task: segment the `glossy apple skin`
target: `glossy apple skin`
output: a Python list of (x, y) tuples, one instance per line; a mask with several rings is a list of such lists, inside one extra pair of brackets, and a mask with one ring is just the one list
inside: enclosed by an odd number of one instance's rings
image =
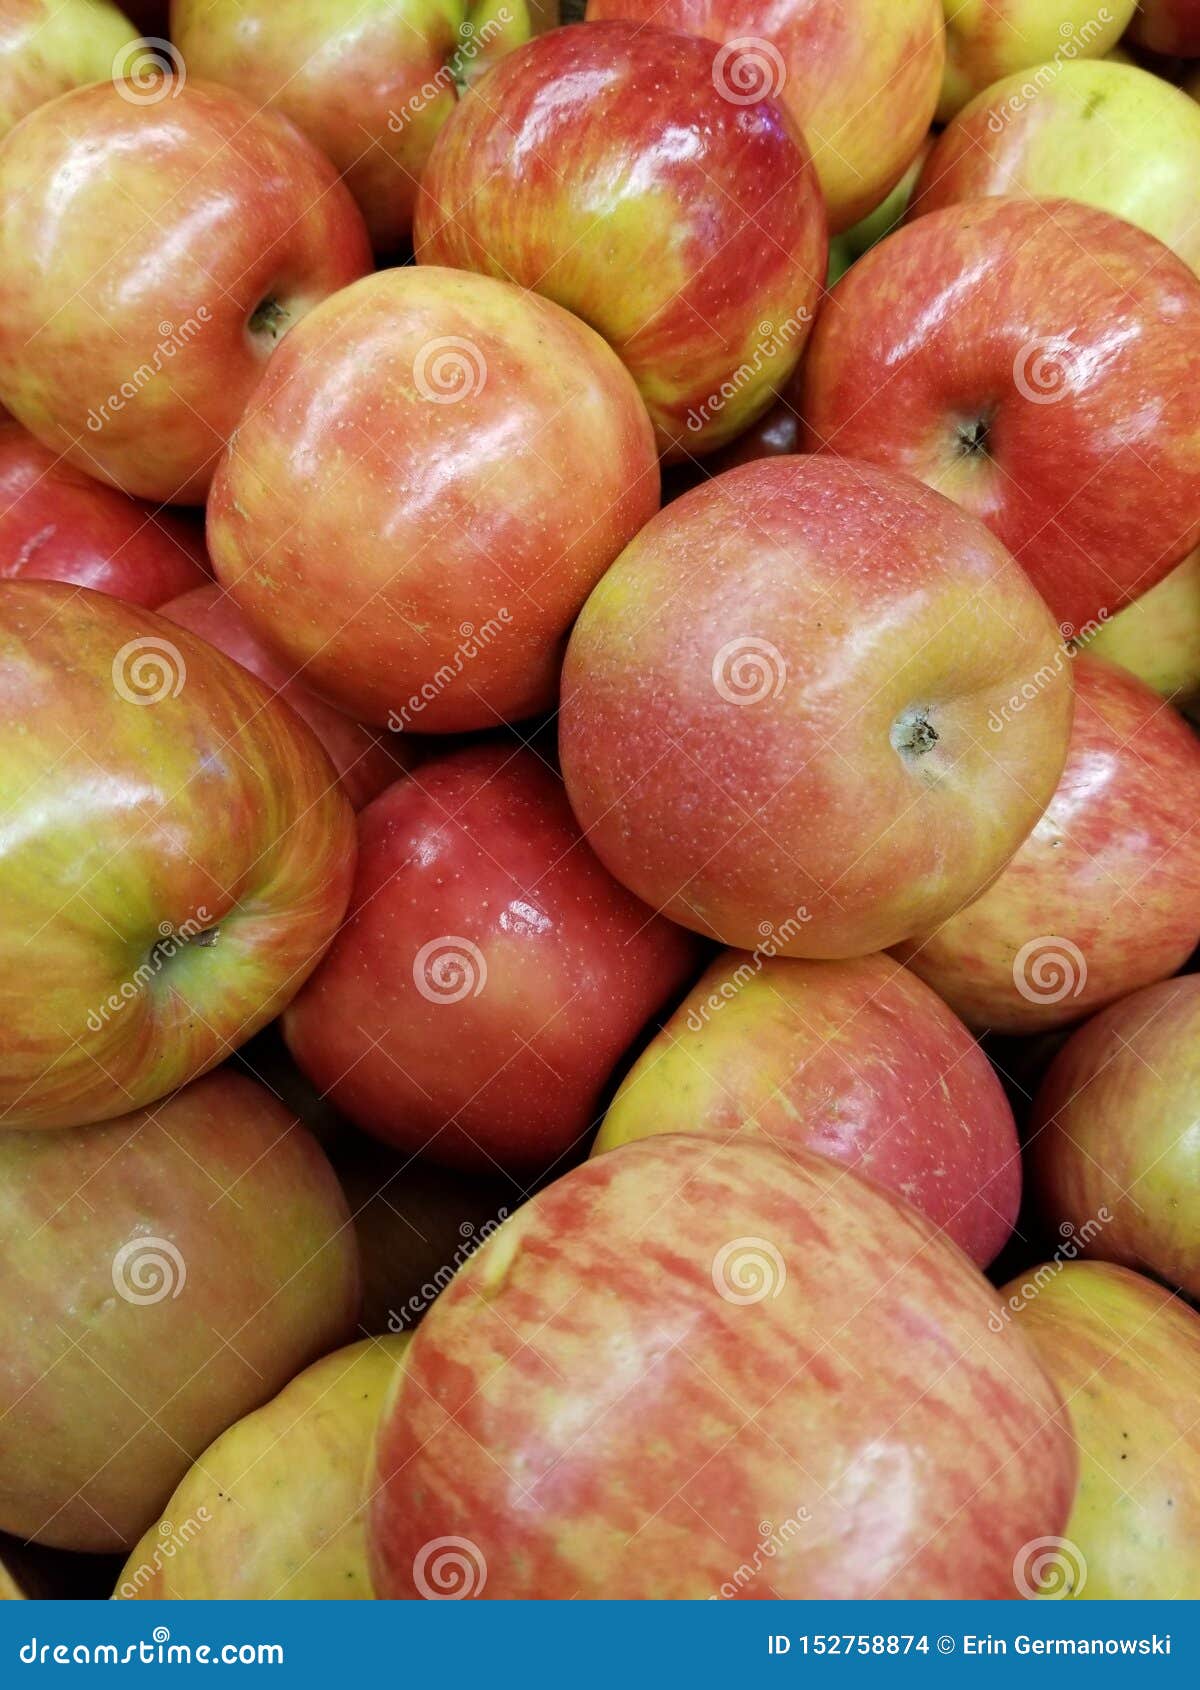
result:
[(67, 1127), (107, 1119), (152, 1102), (218, 1063), (278, 1013), (316, 963), (344, 913), (353, 875), (354, 817), (325, 755), (305, 725), (248, 673), (199, 638), (142, 609), (57, 582), (0, 583), (0, 805), (9, 822), (0, 847), (0, 1127)]
[(458, 732), (527, 717), (554, 704), (566, 635), (585, 597), (620, 550), (659, 506), (659, 475), (650, 424), (632, 381), (600, 336), (550, 302), (489, 278), (432, 267), (383, 271), (321, 306), (279, 349), (218, 472), (208, 507), (208, 540), (216, 574), (280, 658), (315, 689), (361, 720), (431, 732)]
[(1000, 1082), (974, 1039), (934, 993), (889, 957), (873, 956), (846, 962), (815, 962), (728, 952), (718, 957), (631, 1069), (612, 1103), (594, 1146), (594, 1155), (657, 1133), (700, 1131), (740, 1144), (762, 1140), (787, 1153), (815, 1152), (847, 1166), (914, 1205), (984, 1267), (1006, 1244), (1017, 1216), (1021, 1189), (1020, 1154), (1013, 1117)]
[(1126, 671), (1083, 654), (1074, 660), (1076, 706), (1066, 767), (1043, 816), (1005, 869), (982, 895), (929, 936), (905, 946), (898, 953), (971, 1027), (1009, 1033), (1030, 1033), (1070, 1024), (1117, 998), (1178, 971), (1200, 942), (1200, 740), (1160, 696)]
[(133, 103), (111, 80), (76, 90), (37, 110), (0, 148), (0, 401), (44, 444), (82, 470), (140, 498), (185, 503), (202, 503), (216, 460), (281, 334), (317, 302), (370, 269), (371, 251), (361, 216), (332, 166), (287, 120), (228, 91), (189, 79), (150, 103)]
[(226, 1427), (275, 1393), (302, 1367), (352, 1334), (359, 1294), (357, 1255), (344, 1197), (317, 1143), (261, 1085), (224, 1070), (178, 1093), (156, 1108), (100, 1127), (60, 1134), (0, 1133), (0, 1181), (4, 1437), (0, 1444), (0, 1528), (40, 1542), (76, 1550), (107, 1551), (129, 1547), (155, 1518), (189, 1466)]
[(828, 243), (823, 202), (803, 137), (783, 109), (770, 99), (734, 104), (715, 86), (717, 50), (711, 42), (619, 21), (557, 29), (510, 53), (443, 126), (422, 181), (413, 228), (417, 254), (422, 264), (448, 264), (508, 279), (555, 299), (605, 336), (635, 378), (667, 457), (680, 458), (715, 449), (753, 423), (788, 378), (804, 345), (825, 277)]
[(167, 1503), (162, 1519), (134, 1546), (113, 1595), (125, 1600), (367, 1600), (374, 1596), (367, 1564), (365, 1507), (374, 1439), (384, 1403), (395, 1386), (409, 1340), (408, 1336), (360, 1341), (315, 1361), (262, 1407), (229, 1427), (190, 1469)]
[(1194, 213), (1195, 184), (1200, 174), (1200, 108), (1180, 90), (1140, 67), (1107, 61), (1079, 60), (1058, 65), (1042, 84), (1023, 72), (998, 82), (975, 98), (942, 133), (924, 167), (913, 201), (917, 216), (965, 200), (994, 196), (1076, 199), (1129, 221), (1164, 242), (1194, 270), (1200, 265), (1200, 231)]
[(1089, 643), (1088, 652), (1120, 664), (1164, 696), (1184, 703), (1200, 692), (1200, 553), (1197, 549), (1147, 593), (1105, 623)]
[(988, 198), (931, 212), (890, 236), (856, 263), (829, 296), (811, 341), (796, 407), (805, 418), (807, 446), (903, 471), (940, 489), (992, 526), (1072, 634), (1148, 590), (1192, 549), (1200, 536), (1200, 437), (1196, 432), (1194, 394), (1200, 379), (1200, 280), (1154, 238), (1099, 210), (1073, 202)]
[(600, 1095), (617, 1062), (653, 1013), (684, 984), (697, 963), (692, 937), (654, 916), (612, 879), (581, 842), (559, 781), (533, 754), (493, 745), (430, 761), (359, 814), (359, 867), (350, 912), (324, 966), (290, 1007), (283, 1023), (288, 1044), (301, 1069), (346, 1117), (385, 1140), (451, 1165), (484, 1171), (544, 1170), (596, 1124)]
[[(1200, 1451), (1195, 1436), (1196, 1403), (1200, 1395), (1200, 1319), (1182, 1300), (1137, 1274), (1105, 1262), (1064, 1262), (1042, 1283), (1032, 1274), (1005, 1287), (1002, 1296), (1015, 1298), (1014, 1322), (1035, 1345), (1046, 1370), (1064, 1397), (1080, 1451), (1079, 1487), (1065, 1531), (1064, 1571), (1082, 1564), (1086, 1575), (1071, 1588), (1050, 1592), (1088, 1599), (1194, 1599), (1200, 1589)], [(1041, 1284), (1032, 1298), (1027, 1294), (1031, 1281)]]
[(410, 747), (396, 735), (383, 736), (356, 722), (315, 694), (272, 654), (228, 593), (211, 581), (161, 605), (161, 614), (169, 621), (194, 632), (258, 677), (275, 697), (281, 698), (310, 728), (323, 747), (338, 774), (343, 791), (354, 808), (358, 810), (404, 773), (410, 762)]
[[(984, 527), (938, 495), (898, 476), (828, 457), (785, 457), (750, 463), (691, 490), (648, 525), (593, 592), (574, 630), (563, 674), (560, 750), (568, 794), (589, 842), (612, 873), (653, 908), (726, 944), (752, 951), (770, 934), (781, 954), (829, 958), (867, 955), (930, 928), (985, 886), (1027, 836), (1052, 793), (1065, 760), (1072, 694), (1070, 664), (1055, 664), (1057, 631), (1027, 579)], [(1049, 664), (1047, 684), (1003, 736), (987, 733), (988, 714)]]
[[(1011, 1597), (1013, 1553), (1030, 1537), (1060, 1530), (1073, 1496), (1076, 1456), (1054, 1391), (1018, 1331), (988, 1328), (997, 1295), (963, 1255), (912, 1209), (826, 1159), (686, 1134), (654, 1137), (587, 1162), (533, 1198), (462, 1269), (416, 1332), (396, 1404), (383, 1423), (369, 1532), (375, 1583), (382, 1597), (418, 1594), (413, 1563), (434, 1537), (465, 1536), (487, 1563), (483, 1598), (576, 1598)], [(790, 1518), (793, 1527), (767, 1565), (754, 1546)], [(730, 1582), (743, 1562), (763, 1570), (736, 1589)], [(746, 1283), (755, 1248), (764, 1273)]]
[(6, 0), (0, 18), (0, 138), (36, 107), (75, 87), (112, 77), (125, 60), (133, 64), (137, 57), (138, 30), (124, 13), (106, 0)]
[(436, 134), (457, 104), (459, 93), (450, 69), (457, 57), (465, 82), (476, 82), (501, 55), (530, 36), (530, 19), (523, 0), (301, 0), (281, 10), (277, 0), (172, 0), (171, 35), (191, 74), (237, 90), (259, 107), (270, 105), (288, 117), (337, 165), (363, 213), (376, 249), (390, 253), (409, 234), (417, 185)]
[(1200, 1296), (1200, 1230), (1194, 1194), (1200, 1187), (1200, 1140), (1195, 1129), (1196, 1099), (1200, 1085), (1200, 976), (1190, 974), (1149, 986), (1104, 1009), (1074, 1033), (1050, 1067), (1034, 1103), (1029, 1172), (1030, 1184), (1048, 1221), (1077, 1231), (1104, 1206), (1113, 1217), (1096, 1236), (1087, 1253), (1148, 1272), (1194, 1297)]
[(1189, 58), (1200, 56), (1200, 7), (1195, 0), (1141, 0), (1129, 30), (1129, 38), (1142, 47), (1162, 55)]
[(1101, 8), (1091, 0), (943, 0), (946, 20), (947, 52), (945, 76), (937, 113), (939, 122), (946, 123), (981, 91), (1012, 73), (1054, 61), (1066, 65), (1080, 58), (1099, 59), (1115, 48), (1136, 10), (1137, 0), (1110, 0)]
[(763, 0), (588, 0), (588, 20), (629, 19), (717, 41), (742, 43), (742, 65), (731, 59), (725, 78), (739, 96), (761, 87), (777, 95), (806, 137), (827, 205), (830, 226), (834, 234), (850, 227), (876, 208), (900, 178), (928, 130), (937, 106), (945, 55), (941, 0)]
[(129, 603), (156, 609), (167, 599), (211, 582), (202, 537), (189, 523), (167, 511), (158, 511), (94, 480), (41, 445), (15, 421), (0, 419), (0, 580), (26, 577), (64, 581), (109, 593)]

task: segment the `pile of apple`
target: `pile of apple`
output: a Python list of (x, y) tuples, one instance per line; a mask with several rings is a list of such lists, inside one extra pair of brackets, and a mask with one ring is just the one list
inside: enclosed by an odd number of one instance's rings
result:
[(126, 17), (102, 0), (0, 0), (0, 1054), (0, 1586), (143, 1597), (840, 1597), (1200, 1596), (1200, 987), (1200, 742), (1188, 717), (1200, 677), (1200, 0), (591, 0), (581, 23), (517, 0), (179, 0)]

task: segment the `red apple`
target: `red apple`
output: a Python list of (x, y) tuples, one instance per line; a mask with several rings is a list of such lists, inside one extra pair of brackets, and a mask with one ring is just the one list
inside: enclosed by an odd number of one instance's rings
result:
[(658, 474), (650, 426), (633, 382), (594, 331), (550, 302), (500, 282), (455, 271), (407, 268), (382, 272), (329, 301), (288, 337), (271, 364), (214, 481), (208, 516), (209, 544), (217, 576), (291, 672), (363, 721), (434, 732), (490, 727), (546, 709), (555, 702), (565, 637), (587, 594), (618, 552), (658, 507)]
[(1075, 1450), (1055, 1393), (1021, 1333), (997, 1318), (998, 1296), (958, 1249), (904, 1203), (820, 1157), (786, 1156), (763, 1144), (726, 1145), (702, 1134), (659, 1136), (587, 1162), (532, 1199), (464, 1266), (417, 1331), (395, 1403), (382, 1428), (369, 1533), (376, 1587), (382, 1597), (587, 1598), (1001, 1598), (1013, 1595), (1013, 1557), (1030, 1538), (1062, 1529), (1075, 1487)]
[(209, 1076), (154, 1108), (106, 1125), (61, 1134), (0, 1132), (0, 1416), (0, 1528), (46, 1543), (91, 1551), (127, 1548), (146, 1529), (192, 1462), (222, 1430), (275, 1393), (303, 1366), (350, 1336), (358, 1308), (358, 1262), (343, 1195), (317, 1144), (260, 1085), (228, 1071)]
[(40, 444), (13, 420), (0, 420), (0, 579), (27, 577), (60, 580), (106, 592), (131, 603), (155, 609), (165, 600), (210, 582), (202, 535), (185, 520), (166, 511), (158, 511), (94, 480)]
[[(1030, 1185), (1045, 1216), (1065, 1231), (1087, 1237), (1087, 1254), (1148, 1272), (1200, 1298), (1200, 1136), (1196, 1128), (1196, 1101), (1200, 1088), (1200, 975), (1192, 974), (1150, 986), (1102, 1010), (1074, 1034), (1052, 1064), (1036, 1098), (1032, 1123)], [(1109, 1218), (1094, 1226), (1102, 1208)]]
[[(1066, 767), (1047, 809), (1016, 855), (985, 893), (926, 937), (903, 946), (899, 954), (970, 1026), (1010, 1033), (1029, 1033), (1067, 1024), (1140, 987), (1177, 972), (1200, 942), (1200, 739), (1156, 693), (1125, 671), (1085, 655), (1075, 659), (1076, 707)], [(1011, 712), (990, 723), (999, 739), (1011, 725)]]
[(797, 364), (826, 275), (827, 234), (820, 190), (800, 131), (764, 89), (733, 97), (721, 80), (726, 49), (653, 27), (609, 21), (551, 31), (509, 54), (459, 106), (440, 132), (422, 181), (413, 230), (419, 261), (477, 270), (535, 289), (568, 308), (607, 337), (637, 381), (664, 450), (673, 458), (711, 450), (740, 433), (762, 413)]
[(438, 130), (455, 108), (461, 87), (475, 83), (501, 55), (529, 37), (530, 21), (524, 0), (306, 0), (280, 7), (279, 0), (172, 0), (171, 34), (191, 74), (236, 89), (260, 107), (271, 105), (291, 119), (337, 165), (362, 210), (376, 248), (393, 250), (409, 232), (419, 178)]
[(1129, 38), (1138, 45), (1158, 54), (1189, 58), (1200, 57), (1200, 0), (1139, 0), (1137, 11), (1129, 30)]
[(106, 0), (5, 0), (0, 16), (0, 138), (35, 108), (72, 88), (136, 70), (149, 51), (139, 41), (138, 30), (124, 13)]
[(151, 1102), (211, 1067), (275, 1016), (315, 965), (343, 915), (353, 875), (353, 817), (328, 760), (308, 729), (249, 674), (195, 635), (108, 596), (51, 582), (0, 583), (0, 851), (0, 1125), (60, 1127), (106, 1119)]
[[(929, 929), (983, 889), (1031, 830), (1055, 788), (1066, 754), (1073, 684), (1049, 614), (1021, 570), (981, 524), (915, 481), (831, 458), (785, 457), (750, 463), (690, 491), (650, 522), (593, 592), (574, 630), (564, 669), (559, 741), (568, 794), (589, 842), (613, 874), (653, 908), (727, 944), (751, 951), (770, 933), (776, 954), (832, 958), (867, 954)], [(1043, 682), (1003, 736), (987, 732), (988, 717), (1035, 675)]]
[(788, 109), (810, 145), (834, 232), (847, 229), (875, 209), (888, 195), (916, 153), (934, 117), (940, 91), (945, 54), (941, 0), (588, 0), (588, 20), (626, 18), (725, 43), (720, 80), (730, 99), (743, 103), (755, 93), (771, 92)]
[(872, 956), (845, 962), (810, 962), (774, 956), (768, 940), (763, 951), (725, 953), (716, 960), (632, 1067), (609, 1109), (593, 1150), (598, 1153), (657, 1133), (703, 1131), (740, 1144), (764, 1140), (792, 1155), (815, 1151), (853, 1169), (910, 1202), (984, 1267), (1000, 1252), (1012, 1232), (1021, 1196), (1020, 1154), (1012, 1112), (992, 1067), (967, 1030), (933, 992), (888, 957)]
[(985, 521), (1014, 554), (1072, 635), (1151, 588), (1200, 540), (1200, 443), (1194, 395), (1200, 380), (1200, 281), (1157, 240), (1117, 218), (1074, 202), (992, 198), (933, 211), (892, 235), (857, 262), (830, 295), (812, 339), (798, 403), (812, 448), (873, 462), (924, 479)]
[(347, 798), (357, 810), (379, 794), (409, 767), (409, 748), (397, 735), (381, 735), (358, 723), (324, 701), (293, 675), (288, 665), (276, 659), (227, 593), (211, 582), (160, 606), (164, 618), (197, 634), (259, 678), (275, 696), (283, 699), (310, 727), (333, 763)]
[(235, 94), (180, 77), (160, 77), (150, 88), (112, 80), (75, 90), (35, 112), (0, 147), (0, 400), (40, 440), (77, 467), (136, 496), (195, 504), (204, 498), (216, 460), (280, 336), (318, 301), (370, 269), (370, 247), (361, 217), (332, 166), (287, 120)]
[(352, 1122), (409, 1151), (479, 1171), (546, 1170), (596, 1124), (601, 1093), (619, 1059), (649, 1019), (689, 977), (696, 953), (692, 938), (647, 910), (611, 878), (582, 843), (557, 777), (533, 754), (502, 745), (466, 750), (426, 764), (360, 813), (358, 870), (349, 915), (326, 960), (285, 1016), (286, 1041), (302, 1070)]

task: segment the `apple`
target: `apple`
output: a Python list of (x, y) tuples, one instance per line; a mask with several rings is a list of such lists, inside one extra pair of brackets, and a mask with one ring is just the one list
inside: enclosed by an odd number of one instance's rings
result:
[(602, 1091), (619, 1059), (655, 1012), (684, 984), (694, 970), (696, 947), (691, 937), (646, 909), (607, 874), (581, 841), (557, 776), (532, 753), (501, 744), (460, 751), (426, 763), (360, 812), (358, 868), (348, 917), (323, 964), (283, 1019), (286, 1041), (302, 1072), (350, 1121), (402, 1149), (469, 1170), (544, 1172), (596, 1124)]
[(28, 577), (65, 581), (113, 594), (127, 602), (155, 609), (165, 600), (211, 582), (201, 534), (181, 516), (154, 509), (104, 485), (65, 462), (11, 420), (0, 420), (0, 580)]
[[(1158, 694), (1124, 670), (1083, 654), (1074, 660), (1076, 707), (1066, 767), (1046, 811), (1003, 872), (984, 893), (930, 934), (903, 946), (898, 955), (973, 1028), (1028, 1034), (1066, 1025), (1143, 986), (1177, 972), (1200, 943), (1200, 740)], [(996, 717), (994, 740), (1007, 733), (1011, 718)]]
[(130, 1555), (113, 1592), (117, 1599), (365, 1600), (374, 1596), (367, 1565), (365, 1513), (372, 1447), (384, 1403), (396, 1384), (409, 1339), (404, 1336), (360, 1341), (316, 1361), (284, 1387), (275, 1398), (225, 1430), (189, 1470), (167, 1503), (162, 1519), (150, 1527)]
[(396, 735), (382, 735), (355, 722), (315, 694), (271, 653), (229, 595), (211, 581), (161, 605), (163, 618), (195, 633), (255, 675), (305, 721), (330, 757), (347, 798), (356, 809), (373, 799), (405, 771), (411, 760), (409, 746)]
[(381, 1597), (588, 1598), (1001, 1598), (1012, 1594), (1012, 1558), (1030, 1538), (1062, 1529), (1075, 1487), (1075, 1450), (1057, 1397), (1022, 1333), (997, 1320), (998, 1296), (961, 1252), (905, 1203), (821, 1157), (681, 1133), (654, 1137), (589, 1161), (532, 1198), (460, 1271), (414, 1336), (399, 1391), (381, 1426), (369, 1536), (374, 1581)]
[(659, 506), (659, 477), (650, 424), (632, 381), (598, 334), (551, 302), (490, 278), (431, 267), (385, 271), (328, 300), (291, 334), (273, 359), (214, 481), (208, 512), (208, 541), (216, 575), (288, 670), (350, 714), (372, 723), (433, 733), (491, 727), (553, 706), (566, 636), (585, 597), (619, 551)]
[(669, 459), (709, 452), (740, 433), (761, 415), (797, 364), (827, 271), (827, 236), (821, 192), (801, 132), (765, 90), (732, 96), (721, 75), (730, 55), (710, 42), (620, 20), (553, 30), (508, 54), (450, 116), (435, 142), (421, 185), (413, 227), (418, 261), (475, 270), (538, 290), (589, 323), (610, 341), (635, 379)]
[(146, 1105), (218, 1063), (279, 1012), (315, 965), (344, 913), (354, 870), (354, 817), (325, 755), (305, 725), (247, 672), (193, 634), (108, 596), (54, 582), (0, 582), (0, 809), (7, 821), (0, 843), (0, 1126), (21, 1128), (81, 1126)]
[(138, 30), (125, 14), (106, 0), (7, 0), (0, 15), (0, 138), (41, 104), (77, 86), (130, 73), (137, 74), (151, 51), (140, 42)]
[(703, 1131), (740, 1145), (765, 1140), (787, 1154), (819, 1153), (859, 1172), (917, 1207), (983, 1267), (1000, 1252), (1013, 1230), (1021, 1195), (1020, 1154), (1013, 1116), (999, 1081), (974, 1039), (931, 990), (887, 956), (871, 956), (844, 962), (812, 962), (774, 956), (769, 952), (726, 952), (716, 959), (634, 1065), (617, 1093), (594, 1145), (594, 1155), (657, 1133)]
[(907, 210), (923, 168), (933, 144), (933, 137), (927, 135), (904, 174), (886, 198), (872, 213), (831, 241), (828, 284), (831, 288), (855, 261), (899, 225)]
[(281, 8), (278, 0), (172, 0), (171, 36), (191, 74), (235, 89), (261, 107), (270, 106), (286, 115), (337, 165), (361, 209), (376, 248), (391, 252), (409, 233), (418, 182), (435, 135), (455, 107), (462, 87), (473, 85), (505, 51), (529, 38), (530, 20), (524, 0), (307, 0)]
[(1110, 1218), (1087, 1242), (1087, 1254), (1147, 1272), (1194, 1297), (1200, 1296), (1200, 1224), (1195, 1195), (1200, 1186), (1200, 1137), (1196, 1130), (1196, 1100), (1200, 1083), (1200, 975), (1191, 974), (1149, 986), (1105, 1008), (1076, 1031), (1053, 1062), (1035, 1099), (1031, 1128), (1029, 1175), (1031, 1189), (1046, 1219), (1077, 1236), (1104, 1209)]
[(944, 34), (940, 0), (588, 0), (588, 20), (632, 19), (723, 43), (719, 80), (730, 98), (741, 103), (755, 93), (768, 92), (786, 106), (810, 146), (834, 234), (847, 229), (878, 207), (903, 174), (929, 128), (936, 109), (945, 60)]
[(1116, 47), (1136, 9), (1137, 0), (1110, 0), (1099, 8), (1093, 0), (943, 0), (947, 35), (947, 65), (937, 114), (939, 122), (946, 123), (978, 93), (1013, 73), (1052, 62), (1061, 67), (1081, 59), (1099, 59)]
[(1200, 1319), (1182, 1300), (1128, 1269), (1099, 1262), (1051, 1263), (1004, 1288), (1013, 1321), (1035, 1345), (1046, 1370), (1065, 1398), (1080, 1452), (1079, 1486), (1062, 1542), (1027, 1556), (1023, 1569), (1028, 1594), (1108, 1600), (1194, 1598), (1200, 1585), (1200, 1451), (1195, 1436), (1196, 1401), (1200, 1395)]
[(986, 521), (1026, 570), (1071, 638), (1091, 632), (1102, 611), (1112, 614), (1165, 576), (1200, 541), (1200, 441), (1193, 395), (1200, 380), (1200, 280), (1155, 238), (1100, 210), (1067, 200), (1041, 201), (1004, 197), (955, 204), (919, 217), (859, 259), (829, 296), (812, 338), (795, 406), (803, 416), (808, 447), (868, 461), (924, 479)]
[(1165, 697), (1187, 702), (1200, 692), (1200, 553), (1197, 549), (1147, 593), (1105, 623), (1088, 643), (1088, 652), (1121, 664)]
[(350, 1337), (358, 1308), (358, 1261), (344, 1198), (322, 1151), (269, 1092), (244, 1076), (224, 1070), (195, 1083), (154, 1108), (99, 1127), (60, 1133), (0, 1132), (0, 1271), (3, 1281), (0, 1383), (0, 1529), (74, 1550), (109, 1551), (130, 1546), (158, 1515), (175, 1485), (220, 1432), (278, 1391), (301, 1367)]
[[(726, 944), (753, 951), (768, 935), (775, 954), (830, 959), (865, 955), (927, 931), (983, 889), (1030, 832), (1054, 790), (1066, 756), (1073, 682), (1047, 610), (1020, 569), (979, 521), (908, 478), (829, 457), (781, 457), (735, 468), (682, 496), (646, 526), (593, 592), (572, 635), (563, 674), (559, 745), (568, 794), (588, 841), (612, 873), (651, 907)], [(1034, 694), (1001, 736), (987, 732), (989, 717), (1036, 675)]]
[(1195, 0), (1140, 0), (1129, 33), (1129, 39), (1139, 46), (1161, 55), (1189, 58), (1200, 57), (1200, 4)]
[(371, 251), (361, 216), (332, 166), (287, 120), (231, 92), (180, 77), (161, 76), (150, 87), (110, 80), (67, 93), (29, 116), (0, 148), (0, 401), (43, 443), (76, 467), (137, 497), (187, 504), (203, 501), (217, 459), (281, 335), (317, 302), (370, 269)]
[(1200, 230), (1194, 214), (1195, 183), (1200, 174), (1200, 108), (1181, 91), (1145, 69), (1106, 60), (1078, 60), (1004, 78), (976, 97), (942, 133), (924, 167), (913, 205), (918, 214), (970, 199), (1005, 195), (1076, 199), (1121, 217), (1160, 239), (1194, 269), (1200, 266)]

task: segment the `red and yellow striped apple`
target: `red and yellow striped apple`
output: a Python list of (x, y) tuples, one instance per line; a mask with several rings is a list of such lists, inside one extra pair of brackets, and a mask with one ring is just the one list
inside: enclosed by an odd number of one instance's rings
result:
[(1060, 68), (1079, 58), (1101, 58), (1116, 46), (1136, 9), (1137, 0), (1111, 0), (1099, 7), (1094, 0), (944, 0), (947, 40), (947, 66), (937, 114), (940, 122), (947, 122), (978, 93), (1012, 73), (1051, 63)]

